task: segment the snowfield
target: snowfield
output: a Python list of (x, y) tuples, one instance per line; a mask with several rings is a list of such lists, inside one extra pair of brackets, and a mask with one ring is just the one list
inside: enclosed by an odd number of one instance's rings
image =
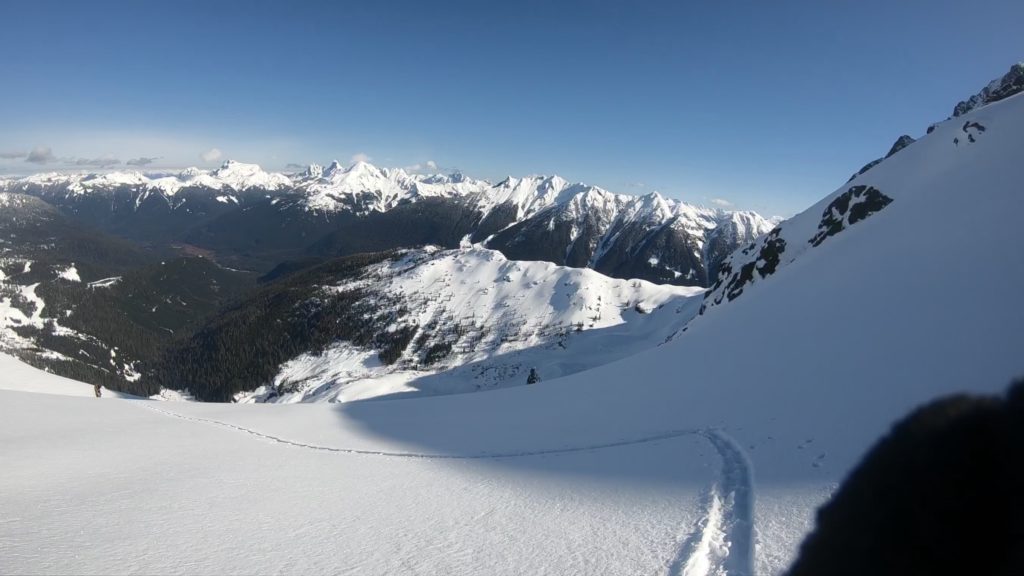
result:
[[(780, 574), (812, 524), (813, 512), (889, 426), (914, 406), (958, 391), (997, 392), (1024, 373), (1024, 253), (1020, 252), (1019, 219), (1024, 203), (1017, 176), (1024, 149), (1024, 99), (1017, 95), (952, 119), (781, 226), (770, 250), (766, 240), (732, 258), (736, 282), (721, 300), (663, 345), (612, 363), (532, 385), (480, 393), (339, 404), (238, 405), (63, 397), (14, 391), (0, 391), (0, 511), (0, 569), (14, 573), (152, 572), (171, 573), (529, 574)], [(874, 187), (891, 201), (867, 214), (838, 200), (855, 186)], [(49, 390), (53, 379), (39, 372), (18, 379), (17, 387)], [(965, 140), (968, 121), (986, 126)]]

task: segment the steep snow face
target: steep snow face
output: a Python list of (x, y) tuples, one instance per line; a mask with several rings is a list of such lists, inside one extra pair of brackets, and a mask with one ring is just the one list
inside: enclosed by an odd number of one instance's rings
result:
[[(1021, 106), (1020, 97), (1012, 97), (1003, 102), (997, 102), (933, 126), (930, 133), (874, 166), (797, 216), (782, 223), (769, 234), (739, 250), (723, 263), (721, 270), (705, 301), (705, 311), (736, 298), (827, 244), (841, 242), (851, 229), (873, 229), (875, 220), (887, 221), (891, 212), (900, 213), (912, 206), (919, 212), (936, 212), (939, 205), (954, 206), (994, 200), (1010, 193), (1015, 186), (1014, 179), (998, 176), (1012, 173), (1012, 158), (1023, 148), (1013, 131), (1019, 129), (1021, 119), (1016, 110)], [(907, 242), (901, 235), (919, 234), (929, 238), (937, 233), (923, 229), (918, 233), (907, 231), (888, 240), (895, 245)], [(875, 281), (884, 284), (890, 279), (873, 274)], [(952, 214), (949, 222), (964, 222)], [(976, 245), (975, 241), (965, 240), (966, 245)], [(908, 260), (908, 268), (919, 264)], [(932, 223), (943, 221), (936, 216)]]
[(529, 217), (554, 204), (566, 202), (576, 194), (583, 193), (592, 188), (599, 193), (606, 193), (603, 190), (581, 184), (570, 185), (567, 181), (557, 176), (533, 176), (521, 178), (509, 177), (478, 195), (477, 204), (485, 215), (502, 206), (514, 208), (514, 219), (518, 221)]
[(410, 345), (394, 365), (384, 365), (377, 359), (378, 351), (339, 342), (321, 354), (304, 354), (284, 364), (272, 387), (241, 395), (239, 400), (312, 401), (347, 401), (397, 393), (436, 394), (464, 392), (526, 384), (531, 367), (545, 380), (590, 368), (659, 344), (695, 315), (703, 290), (608, 278), (592, 270), (561, 267), (549, 263), (509, 261), (498, 252), (475, 247), (447, 251), (432, 249), (409, 252), (399, 259), (372, 266), (359, 279), (343, 285), (324, 287), (325, 294), (346, 292), (357, 286), (390, 303), (396, 314), (388, 331), (414, 330)]

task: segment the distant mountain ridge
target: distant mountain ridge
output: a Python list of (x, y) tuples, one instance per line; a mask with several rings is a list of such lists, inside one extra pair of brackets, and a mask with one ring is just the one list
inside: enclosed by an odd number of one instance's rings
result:
[(213, 171), (190, 168), (176, 174), (146, 174), (139, 172), (114, 172), (102, 174), (39, 174), (24, 178), (0, 180), (0, 189), (36, 196), (61, 209), (66, 214), (114, 234), (148, 242), (176, 242), (197, 245), (229, 259), (239, 257), (250, 266), (267, 269), (284, 260), (312, 255), (327, 257), (428, 244), (456, 247), (465, 239), (504, 252), (509, 258), (548, 261), (556, 264), (591, 268), (614, 277), (644, 279), (659, 283), (705, 286), (726, 253), (766, 232), (773, 223), (753, 212), (734, 212), (695, 206), (653, 193), (640, 197), (613, 193), (595, 186), (569, 182), (557, 176), (510, 177), (496, 184), (467, 177), (461, 173), (424, 175), (357, 162), (346, 168), (337, 161), (328, 166), (310, 165), (306, 170), (291, 175), (267, 172), (258, 166), (229, 160)]

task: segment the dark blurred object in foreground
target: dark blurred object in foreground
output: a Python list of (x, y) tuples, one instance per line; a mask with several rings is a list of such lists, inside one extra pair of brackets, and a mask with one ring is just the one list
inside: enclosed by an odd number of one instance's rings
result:
[(1024, 380), (1017, 380), (1005, 397), (960, 395), (938, 400), (911, 413), (874, 447), (827, 504), (818, 513), (816, 528), (804, 543), (789, 576), (874, 575), (926, 575), (1024, 576)]

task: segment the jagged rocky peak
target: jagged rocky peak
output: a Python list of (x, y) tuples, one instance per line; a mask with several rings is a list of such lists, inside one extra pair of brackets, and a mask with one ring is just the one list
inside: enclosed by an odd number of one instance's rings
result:
[(907, 146), (915, 142), (916, 139), (908, 135), (901, 135), (892, 146), (888, 152), (885, 157), (887, 158), (898, 152)]
[(302, 173), (302, 177), (308, 179), (318, 179), (322, 177), (324, 173), (324, 167), (318, 164), (314, 163), (309, 165)]
[(890, 157), (916, 141), (913, 137), (904, 134), (899, 137), (890, 148), (888, 152), (884, 157), (875, 159), (864, 166), (856, 173), (851, 176), (848, 180), (848, 182), (867, 172), (885, 159)]
[(995, 102), (1024, 91), (1024, 63), (1015, 63), (1005, 75), (993, 81), (976, 94), (964, 101), (959, 102), (954, 108), (952, 117), (958, 117), (979, 107)]
[(344, 165), (338, 160), (334, 160), (322, 173), (323, 177), (328, 179), (337, 174), (343, 173), (346, 169)]

